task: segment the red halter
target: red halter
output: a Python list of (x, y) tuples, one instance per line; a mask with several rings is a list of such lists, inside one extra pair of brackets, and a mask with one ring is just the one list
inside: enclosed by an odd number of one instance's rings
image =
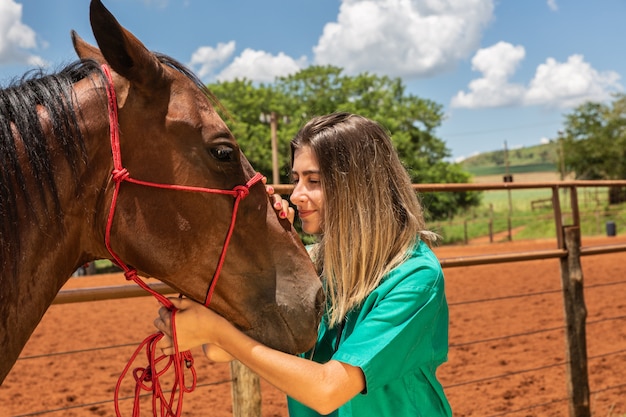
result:
[[(153, 413), (156, 417), (156, 408), (160, 408), (162, 416), (181, 416), (183, 393), (194, 391), (196, 384), (196, 373), (193, 367), (193, 359), (189, 351), (179, 352), (176, 340), (175, 317), (176, 309), (168, 298), (154, 291), (138, 277), (136, 269), (128, 266), (111, 248), (111, 231), (121, 183), (127, 182), (150, 187), (174, 190), (230, 195), (235, 198), (230, 224), (215, 271), (205, 297), (204, 306), (209, 305), (223, 265), (230, 240), (233, 233), (238, 209), (240, 201), (248, 195), (250, 187), (261, 181), (263, 176), (258, 172), (244, 185), (239, 185), (230, 190), (226, 190), (168, 184), (163, 184), (133, 179), (122, 164), (118, 122), (117, 101), (111, 74), (107, 65), (102, 65), (102, 69), (107, 79), (107, 91), (111, 146), (114, 168), (111, 175), (115, 185), (105, 232), (105, 245), (114, 260), (123, 270), (127, 280), (132, 280), (145, 290), (151, 293), (159, 302), (172, 311), (172, 332), (175, 354), (169, 357), (163, 356), (156, 358), (156, 343), (163, 337), (163, 333), (157, 333), (147, 338), (136, 350), (118, 380), (115, 392), (115, 408), (117, 416), (121, 415), (119, 409), (119, 391), (122, 381), (141, 349), (145, 346), (149, 365), (145, 368), (136, 368), (133, 373), (136, 383), (133, 416), (139, 416), (139, 398), (141, 390), (152, 391)], [(158, 379), (174, 365), (175, 379), (169, 399), (166, 399)], [(190, 387), (185, 386), (183, 365), (192, 372), (193, 381)], [(164, 360), (168, 361), (161, 371), (157, 370), (156, 365)], [(176, 408), (172, 408), (175, 399), (177, 403)], [(177, 396), (177, 389), (181, 390)]]

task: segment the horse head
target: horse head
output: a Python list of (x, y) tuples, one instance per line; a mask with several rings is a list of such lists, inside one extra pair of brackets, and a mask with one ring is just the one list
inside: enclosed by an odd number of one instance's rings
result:
[[(232, 190), (250, 180), (255, 174), (229, 129), (219, 115), (205, 88), (190, 74), (172, 60), (151, 52), (131, 33), (120, 25), (100, 1), (93, 0), (90, 7), (91, 24), (98, 47), (90, 45), (72, 32), (75, 50), (82, 60), (90, 59), (110, 66), (117, 99), (120, 147), (123, 166), (133, 178), (160, 184), (170, 184), (216, 190)], [(235, 224), (210, 307), (253, 337), (272, 347), (293, 353), (307, 350), (314, 343), (323, 300), (320, 281), (300, 240), (289, 223), (277, 217), (261, 183), (252, 185), (238, 206)], [(222, 252), (236, 206), (231, 195), (155, 188), (133, 183), (122, 183), (111, 225), (111, 247), (123, 261), (139, 271), (139, 275), (156, 278), (196, 301), (204, 302)], [(81, 110), (88, 160), (83, 183), (85, 199), (92, 201), (95, 208), (80, 239), (86, 258), (111, 258), (103, 245), (104, 226), (107, 222), (114, 188), (109, 140), (109, 125), (106, 118), (80, 103), (97, 94), (102, 102), (102, 85), (91, 79), (77, 84), (76, 94)]]

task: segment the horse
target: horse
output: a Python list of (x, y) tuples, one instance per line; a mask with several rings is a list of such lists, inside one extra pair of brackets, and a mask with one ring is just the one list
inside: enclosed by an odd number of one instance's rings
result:
[[(108, 259), (127, 265), (141, 277), (157, 279), (197, 302), (207, 302), (207, 293), (213, 292), (209, 306), (254, 338), (274, 348), (293, 353), (307, 351), (314, 343), (324, 301), (320, 280), (301, 241), (289, 222), (278, 218), (263, 185), (217, 110), (219, 103), (197, 77), (173, 58), (149, 51), (131, 32), (124, 28), (99, 0), (90, 3), (90, 22), (97, 46), (91, 45), (71, 31), (72, 42), (79, 59), (58, 72), (28, 74), (0, 91), (0, 265), (0, 385), (7, 375), (30, 336), (63, 285), (78, 267), (96, 259)], [(112, 149), (113, 130), (119, 135), (118, 150)], [(111, 122), (111, 103), (117, 110)], [(219, 266), (219, 286), (215, 269)], [(149, 184), (167, 184), (159, 188)]]

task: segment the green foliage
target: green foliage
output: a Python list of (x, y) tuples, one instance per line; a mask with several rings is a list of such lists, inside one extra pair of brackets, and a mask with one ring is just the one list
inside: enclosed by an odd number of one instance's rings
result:
[(618, 95), (610, 105), (588, 102), (578, 107), (570, 114), (566, 116), (565, 129), (558, 138), (563, 142), (564, 153), (564, 162), (568, 170), (575, 172), (577, 179), (591, 180), (600, 179), (626, 179), (626, 95)]
[[(425, 193), (420, 195), (421, 201), (424, 208), (427, 220), (449, 219), (453, 217), (458, 213), (462, 212), (472, 207), (478, 206), (481, 202), (482, 192), (460, 191), (459, 192), (433, 193)], [(422, 182), (426, 183), (466, 183), (470, 182), (470, 176), (457, 164), (450, 164), (436, 163), (425, 172), (429, 177)]]
[[(255, 168), (269, 177), (272, 170), (271, 159), (270, 126), (259, 119), (260, 115), (275, 112), (279, 120), (277, 134), (281, 182), (290, 182), (289, 141), (306, 121), (314, 116), (340, 111), (356, 113), (377, 121), (389, 131), (395, 146), (414, 183), (451, 183), (468, 182), (470, 177), (461, 166), (444, 161), (451, 155), (443, 141), (435, 136), (434, 130), (441, 125), (443, 117), (442, 106), (432, 101), (408, 94), (400, 78), (392, 78), (365, 73), (354, 76), (343, 75), (341, 68), (330, 66), (311, 66), (293, 75), (279, 78), (271, 85), (256, 85), (246, 79), (208, 85), (231, 115), (223, 115), (246, 155)], [(445, 195), (441, 193), (428, 198), (428, 213), (431, 218), (445, 218), (467, 207), (478, 204), (480, 194), (467, 192)]]

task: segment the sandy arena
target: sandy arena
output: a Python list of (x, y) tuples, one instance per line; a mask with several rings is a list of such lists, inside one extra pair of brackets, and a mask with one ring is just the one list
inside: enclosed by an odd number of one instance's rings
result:
[[(445, 269), (448, 300), (450, 304), (450, 359), (440, 370), (439, 375), (451, 402), (455, 416), (568, 416), (566, 380), (563, 307), (558, 259)], [(151, 323), (159, 306), (151, 296), (130, 299), (57, 305), (51, 307), (26, 346), (20, 359), (0, 388), (0, 417), (31, 416), (114, 416), (113, 394), (118, 377), (138, 344), (154, 330)], [(594, 416), (619, 417), (626, 415), (626, 321), (626, 253), (588, 256), (582, 258), (585, 284), (585, 300), (588, 312), (587, 339), (592, 412)], [(210, 364), (198, 350), (193, 350), (199, 386), (194, 393), (185, 395), (183, 416), (232, 417), (229, 364)], [(520, 242), (441, 247), (435, 250), (440, 258), (556, 248), (556, 241), (524, 241)], [(284, 395), (262, 381), (263, 417), (287, 416)], [(122, 274), (107, 274), (70, 279), (65, 289), (125, 284)], [(626, 237), (583, 238), (583, 246), (626, 242)], [(132, 377), (125, 380), (122, 398), (132, 395)], [(123, 415), (130, 415), (131, 400), (121, 402)], [(142, 405), (142, 415), (151, 415), (149, 403)], [(134, 366), (146, 365), (143, 356)], [(49, 353), (74, 352), (78, 353), (55, 355)]]

